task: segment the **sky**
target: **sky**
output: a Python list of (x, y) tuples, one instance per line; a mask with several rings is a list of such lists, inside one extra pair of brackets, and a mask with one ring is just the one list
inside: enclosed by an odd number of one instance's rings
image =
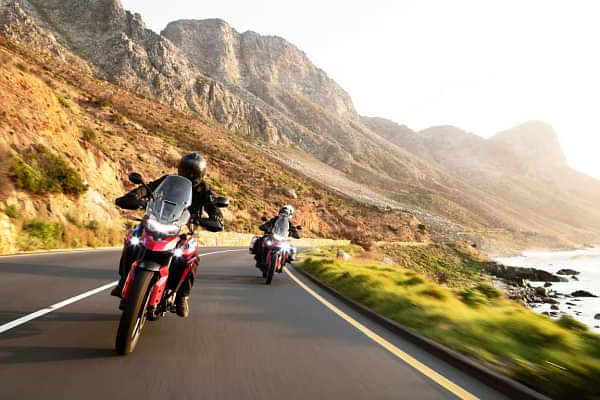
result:
[(349, 93), (358, 112), (362, 115), (385, 117), (416, 130), (436, 125), (450, 124), (485, 137), (529, 120), (543, 120), (554, 127), (571, 166), (600, 180), (600, 70), (600, 1), (507, 0), (499, 1), (455, 0), (373, 0), (365, 1), (311, 0), (295, 1), (277, 0), (199, 1), (169, 0), (121, 0), (126, 9), (140, 13), (149, 28), (159, 33), (171, 20), (222, 18), (239, 32), (251, 30), (261, 34), (281, 36), (305, 52), (314, 64), (323, 70)]

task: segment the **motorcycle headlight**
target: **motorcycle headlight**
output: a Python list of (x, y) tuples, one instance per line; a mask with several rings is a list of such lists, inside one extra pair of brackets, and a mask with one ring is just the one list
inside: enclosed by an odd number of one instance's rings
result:
[(146, 219), (146, 227), (149, 231), (161, 234), (167, 236), (171, 236), (175, 235), (179, 232), (180, 228), (178, 225), (172, 224), (163, 224), (153, 219)]
[(273, 234), (273, 238), (278, 241), (283, 241), (285, 238), (282, 236), (275, 234)]
[(140, 238), (136, 236), (132, 236), (130, 240), (129, 241), (130, 245), (135, 246), (137, 246), (140, 242)]

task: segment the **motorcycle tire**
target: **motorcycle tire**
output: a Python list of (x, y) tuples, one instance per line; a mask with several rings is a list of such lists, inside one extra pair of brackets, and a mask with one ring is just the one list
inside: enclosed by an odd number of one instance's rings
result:
[(271, 257), (271, 261), (267, 267), (266, 274), (265, 283), (270, 286), (275, 271), (278, 255), (273, 256)]
[(117, 333), (115, 347), (117, 352), (122, 355), (126, 355), (132, 352), (135, 348), (138, 342), (141, 332), (146, 321), (146, 309), (150, 297), (149, 288), (154, 275), (153, 271), (139, 270), (136, 273), (129, 296), (126, 302), (124, 310), (121, 317)]

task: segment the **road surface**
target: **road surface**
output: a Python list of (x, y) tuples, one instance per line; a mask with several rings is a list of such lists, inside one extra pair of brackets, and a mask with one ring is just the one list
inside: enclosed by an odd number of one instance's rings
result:
[[(11, 322), (52, 305), (115, 281), (119, 252), (113, 250), (0, 257), (0, 399), (162, 399), (455, 399), (459, 397), (406, 363), (335, 313), (285, 273), (276, 275), (271, 286), (266, 286), (246, 249), (204, 248), (200, 266), (190, 302), (191, 314), (186, 320), (171, 314), (156, 322), (147, 322), (135, 352), (125, 357), (117, 355), (114, 349), (114, 340), (120, 316), (117, 299), (109, 295), (109, 288), (47, 313), (15, 327), (11, 327)], [(504, 396), (356, 313), (303, 278), (291, 268), (291, 273), (307, 286), (375, 334), (438, 373), (465, 393), (481, 399), (504, 399)]]

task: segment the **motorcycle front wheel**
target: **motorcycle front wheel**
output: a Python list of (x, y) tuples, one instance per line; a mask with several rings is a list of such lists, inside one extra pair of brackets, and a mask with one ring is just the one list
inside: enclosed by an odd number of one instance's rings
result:
[(155, 272), (144, 270), (137, 270), (134, 281), (122, 315), (120, 321), (117, 333), (115, 346), (118, 353), (124, 355), (131, 353), (135, 348), (139, 339), (142, 329), (146, 321), (146, 309), (150, 297), (149, 288)]
[(267, 268), (266, 273), (266, 277), (265, 284), (270, 285), (274, 274), (279, 256), (280, 255), (276, 254), (271, 256), (271, 259), (269, 265), (265, 268)]

